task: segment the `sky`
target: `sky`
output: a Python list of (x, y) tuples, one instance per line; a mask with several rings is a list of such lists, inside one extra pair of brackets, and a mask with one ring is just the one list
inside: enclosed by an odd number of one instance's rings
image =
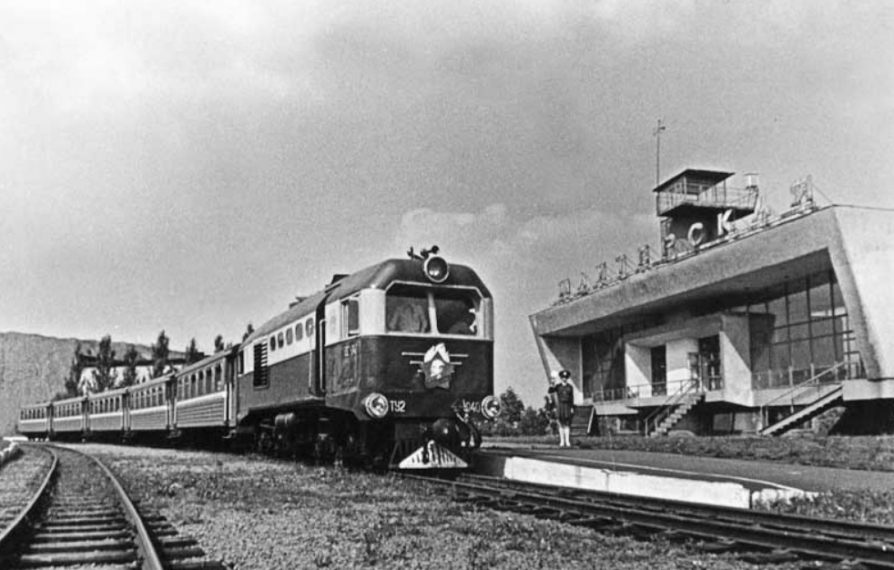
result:
[[(811, 174), (821, 202), (894, 208), (894, 3), (883, 0), (849, 1), (533, 0), (280, 1), (0, 1), (0, 330), (151, 344), (164, 329), (174, 349), (184, 349), (191, 338), (209, 352), (216, 334), (237, 342), (248, 323), (260, 324), (285, 308), (294, 297), (318, 290), (336, 273), (345, 273), (437, 243), (446, 260), (472, 266), (490, 286), (496, 305), (496, 389), (514, 388), (528, 405), (539, 405), (546, 383), (528, 318), (557, 300), (559, 280), (596, 274), (595, 265), (659, 242), (652, 190), (656, 182), (689, 167), (736, 171), (732, 186), (743, 186), (742, 174), (757, 172), (768, 204), (783, 210), (791, 183)], [(657, 159), (657, 120), (665, 126)]]

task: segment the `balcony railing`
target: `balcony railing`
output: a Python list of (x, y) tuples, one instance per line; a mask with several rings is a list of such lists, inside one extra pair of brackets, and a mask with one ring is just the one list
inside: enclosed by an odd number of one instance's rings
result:
[(673, 209), (685, 204), (720, 209), (727, 209), (754, 210), (758, 199), (758, 188), (731, 188), (721, 185), (711, 187), (700, 192), (659, 192), (656, 198), (657, 214), (661, 216)]
[(604, 402), (653, 397), (667, 397), (668, 391), (675, 392), (683, 385), (693, 383), (701, 389), (712, 390), (719, 390), (723, 388), (723, 377), (712, 375), (706, 379), (703, 385), (697, 381), (687, 380), (656, 383), (640, 384), (622, 387), (598, 389), (592, 393), (593, 402)]
[(831, 383), (864, 377), (864, 373), (860, 362), (838, 362), (825, 366), (812, 366), (808, 368), (791, 368), (752, 373), (752, 388), (756, 390), (764, 389), (785, 388), (795, 387), (813, 378), (819, 377), (818, 383)]

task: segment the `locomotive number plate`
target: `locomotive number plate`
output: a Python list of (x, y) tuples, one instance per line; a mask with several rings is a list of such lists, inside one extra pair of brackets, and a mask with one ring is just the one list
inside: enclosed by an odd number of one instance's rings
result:
[(390, 400), (389, 403), (391, 412), (400, 414), (406, 412), (406, 400)]

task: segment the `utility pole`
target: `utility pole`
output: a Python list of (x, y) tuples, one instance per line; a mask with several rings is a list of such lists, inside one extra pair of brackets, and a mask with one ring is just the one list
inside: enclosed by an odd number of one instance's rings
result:
[(654, 130), (652, 135), (656, 137), (656, 188), (660, 183), (660, 147), (661, 133), (665, 131), (666, 127), (662, 123), (661, 119), (658, 119), (657, 126)]

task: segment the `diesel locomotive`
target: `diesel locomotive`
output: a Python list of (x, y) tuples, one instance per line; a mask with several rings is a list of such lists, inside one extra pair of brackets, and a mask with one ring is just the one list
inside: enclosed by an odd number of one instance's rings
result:
[(476, 423), (495, 419), (500, 413), (499, 400), (493, 396), (493, 299), (487, 287), (470, 267), (449, 263), (433, 248), (416, 255), (411, 248), (407, 259), (389, 259), (348, 275), (336, 275), (321, 291), (294, 301), (288, 309), (263, 323), (239, 344), (172, 373), (128, 388), (24, 407), (20, 412), (19, 431), (32, 438), (67, 439), (90, 437), (138, 439), (156, 437), (206, 441), (212, 439), (269, 453), (348, 461), (400, 469), (465, 468), (481, 440)]

